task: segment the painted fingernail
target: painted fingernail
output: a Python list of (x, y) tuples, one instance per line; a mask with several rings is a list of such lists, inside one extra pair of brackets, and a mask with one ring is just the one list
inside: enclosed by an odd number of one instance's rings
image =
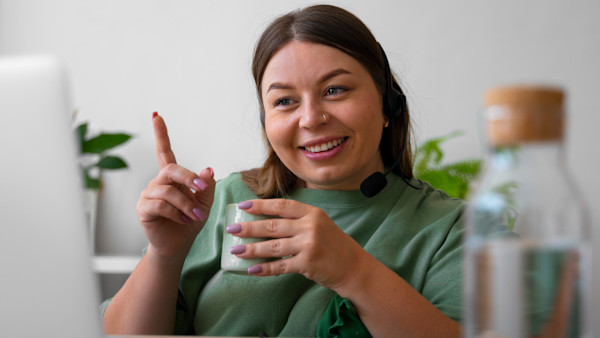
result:
[(238, 208), (243, 209), (243, 210), (251, 208), (253, 204), (252, 201), (246, 201), (238, 203)]
[(244, 245), (239, 245), (231, 247), (230, 252), (232, 254), (241, 254), (245, 252), (246, 250), (246, 246)]
[(197, 217), (198, 220), (202, 221), (206, 220), (206, 216), (204, 212), (201, 210), (197, 208), (193, 208), (192, 210), (193, 214)]
[(192, 222), (192, 221), (188, 216), (184, 215), (182, 215), (182, 220), (187, 224), (191, 224)]
[(152, 115), (152, 119), (156, 118), (158, 115), (157, 111), (156, 113), (155, 111)]
[(211, 177), (215, 178), (214, 177), (214, 171), (211, 167), (207, 167), (207, 169), (210, 171)]
[(200, 179), (197, 179), (197, 178), (193, 180), (193, 185), (200, 190), (203, 191), (208, 187), (207, 183)]
[(242, 228), (240, 224), (234, 224), (226, 227), (226, 232), (232, 234), (238, 233), (241, 232)]
[(262, 267), (260, 266), (253, 266), (249, 268), (248, 269), (248, 274), (257, 274), (262, 272)]

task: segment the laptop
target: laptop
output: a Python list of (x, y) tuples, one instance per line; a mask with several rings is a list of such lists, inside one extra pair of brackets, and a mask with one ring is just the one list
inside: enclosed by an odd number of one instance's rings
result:
[(87, 224), (85, 220), (83, 186), (77, 163), (75, 136), (71, 124), (71, 108), (69, 104), (67, 81), (64, 67), (52, 56), (39, 55), (35, 56), (0, 56), (0, 307), (0, 337), (102, 337), (98, 307), (100, 303), (98, 282), (91, 269), (91, 254), (87, 237)]

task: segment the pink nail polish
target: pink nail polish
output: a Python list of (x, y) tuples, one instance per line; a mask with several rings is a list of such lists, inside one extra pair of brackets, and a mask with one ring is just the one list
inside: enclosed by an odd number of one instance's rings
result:
[(246, 201), (238, 203), (238, 208), (245, 210), (251, 208), (253, 204), (253, 202), (251, 201)]
[(196, 216), (199, 221), (203, 221), (206, 220), (206, 216), (204, 212), (201, 210), (197, 208), (194, 208), (192, 211), (195, 216)]
[(193, 181), (193, 185), (198, 189), (202, 191), (204, 191), (207, 187), (208, 186), (207, 183), (200, 179), (194, 179)]
[(230, 252), (232, 254), (241, 254), (245, 252), (246, 250), (246, 246), (244, 245), (239, 245), (231, 247)]
[(226, 232), (232, 234), (233, 234), (241, 232), (242, 229), (241, 225), (236, 223), (237, 224), (230, 225), (226, 227)]
[(184, 215), (182, 215), (182, 220), (187, 224), (191, 224), (192, 222), (192, 221), (188, 216)]
[(249, 268), (248, 269), (248, 274), (257, 274), (262, 272), (262, 267), (260, 266), (253, 266)]

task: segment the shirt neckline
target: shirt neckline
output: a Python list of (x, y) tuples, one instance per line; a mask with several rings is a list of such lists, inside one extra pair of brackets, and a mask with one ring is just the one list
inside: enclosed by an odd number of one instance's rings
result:
[(406, 189), (407, 185), (400, 176), (390, 173), (387, 177), (387, 184), (383, 190), (373, 197), (367, 197), (359, 190), (324, 190), (305, 188), (297, 188), (289, 194), (288, 198), (304, 203), (309, 204), (323, 208), (352, 208), (375, 203), (383, 199), (389, 198), (393, 196), (398, 196)]

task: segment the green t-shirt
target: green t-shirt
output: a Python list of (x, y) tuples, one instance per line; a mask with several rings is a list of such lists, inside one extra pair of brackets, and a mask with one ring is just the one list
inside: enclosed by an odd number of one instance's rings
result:
[[(353, 238), (372, 255), (403, 278), (434, 305), (452, 319), (460, 322), (462, 297), (461, 215), (464, 202), (452, 198), (423, 182), (421, 190), (410, 187), (400, 177), (390, 174), (386, 188), (373, 198), (364, 197), (360, 191), (329, 191), (298, 188), (288, 198), (321, 208), (345, 232)], [(274, 277), (257, 277), (220, 270), (220, 257), (226, 205), (257, 198), (241, 180), (241, 175), (236, 173), (217, 183), (214, 203), (205, 227), (197, 237), (186, 259), (181, 276), (178, 310), (178, 333), (194, 333), (199, 335), (252, 336), (316, 336), (318, 323), (336, 293), (297, 274), (287, 274)], [(414, 179), (411, 184), (418, 187), (422, 184)]]

